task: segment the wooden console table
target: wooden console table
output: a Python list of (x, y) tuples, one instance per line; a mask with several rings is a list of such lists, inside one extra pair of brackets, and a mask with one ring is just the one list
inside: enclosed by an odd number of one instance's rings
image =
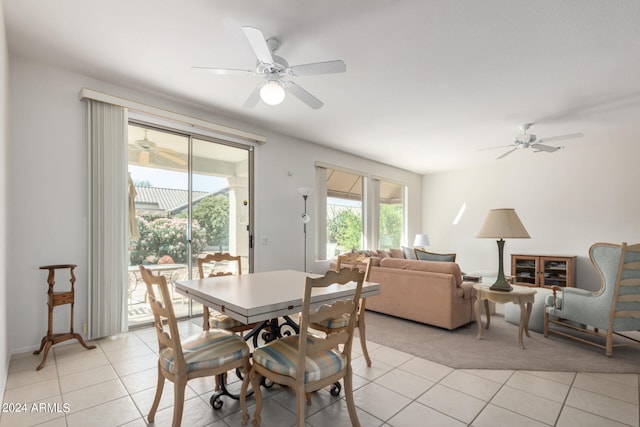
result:
[[(75, 264), (64, 264), (62, 265), (57, 265), (41, 266), (40, 269), (49, 271), (47, 280), (48, 284), (48, 327), (47, 334), (42, 338), (40, 348), (32, 354), (37, 355), (44, 350), (43, 359), (36, 369), (37, 371), (44, 367), (50, 348), (56, 344), (71, 339), (77, 339), (84, 348), (91, 349), (97, 348), (94, 346), (87, 346), (81, 335), (74, 333), (74, 286), (76, 279), (74, 273)], [(53, 333), (53, 311), (55, 306), (65, 305), (70, 303), (70, 331), (67, 333)], [(70, 269), (70, 277), (71, 289), (67, 291), (54, 292), (55, 278), (55, 269)]]
[(482, 303), (484, 303), (486, 318), (486, 329), (489, 329), (490, 323), (490, 313), (488, 301), (492, 301), (498, 303), (506, 303), (510, 302), (520, 306), (521, 313), (518, 338), (520, 347), (524, 350), (523, 336), (523, 332), (529, 337), (528, 325), (536, 290), (530, 287), (524, 286), (513, 285), (513, 290), (509, 292), (491, 290), (489, 284), (474, 284), (473, 287), (476, 293), (476, 300), (475, 304), (476, 318), (478, 329), (477, 339), (482, 339), (482, 330), (481, 315)]

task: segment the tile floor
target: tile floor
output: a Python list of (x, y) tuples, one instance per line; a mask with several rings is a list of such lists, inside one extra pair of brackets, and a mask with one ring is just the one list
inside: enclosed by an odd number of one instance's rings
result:
[[(508, 426), (639, 426), (639, 380), (637, 374), (596, 374), (519, 371), (454, 369), (374, 343), (368, 343), (373, 365), (368, 369), (361, 354), (358, 340), (354, 340), (354, 391), (361, 426), (475, 426), (479, 427)], [(131, 332), (121, 336), (97, 341), (98, 349), (85, 350), (77, 344), (55, 346), (43, 371), (35, 372), (40, 357), (29, 354), (13, 356), (7, 381), (3, 410), (17, 410), (6, 405), (17, 404), (28, 413), (3, 412), (0, 417), (0, 427), (33, 426), (109, 426), (146, 427), (145, 418), (154, 396), (156, 377), (156, 338), (151, 328)], [(186, 427), (208, 426), (219, 427), (239, 425), (239, 403), (226, 398), (221, 410), (213, 411), (209, 404), (213, 379), (200, 379), (189, 382), (182, 425)], [(313, 395), (311, 407), (307, 407), (306, 426), (350, 426), (343, 394), (334, 398), (327, 389)], [(293, 395), (289, 390), (276, 386), (264, 392), (263, 427), (295, 425)], [(154, 426), (170, 426), (172, 414), (172, 387), (167, 385)], [(200, 325), (184, 320), (180, 325), (182, 335), (197, 333)], [(236, 380), (229, 388), (239, 387)], [(253, 412), (253, 398), (248, 409)]]

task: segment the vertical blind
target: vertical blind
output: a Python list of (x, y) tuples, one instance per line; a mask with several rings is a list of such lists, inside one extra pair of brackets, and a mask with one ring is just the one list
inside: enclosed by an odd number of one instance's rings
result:
[(87, 116), (89, 180), (88, 190), (89, 212), (89, 296), (88, 306), (89, 310), (88, 339), (94, 339), (125, 332), (127, 328), (126, 314), (127, 300), (127, 211), (128, 207), (127, 190), (127, 110), (123, 107), (87, 99)]

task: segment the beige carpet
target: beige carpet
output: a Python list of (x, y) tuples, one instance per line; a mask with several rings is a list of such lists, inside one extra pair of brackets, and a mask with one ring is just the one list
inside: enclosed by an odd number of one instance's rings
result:
[(477, 340), (477, 323), (451, 331), (368, 311), (366, 315), (366, 330), (367, 340), (377, 343), (454, 368), (531, 370), (618, 373), (640, 373), (640, 346), (614, 348), (613, 357), (606, 357), (601, 349), (557, 336), (550, 335), (547, 339), (540, 333), (530, 332), (531, 338), (524, 336), (525, 349), (521, 349), (518, 344), (518, 326), (505, 322), (501, 315), (492, 315), (490, 330), (483, 330), (483, 340)]

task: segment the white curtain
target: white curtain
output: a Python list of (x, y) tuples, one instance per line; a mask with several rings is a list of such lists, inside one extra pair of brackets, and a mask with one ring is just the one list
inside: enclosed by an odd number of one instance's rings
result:
[(127, 265), (128, 206), (127, 179), (127, 110), (123, 107), (87, 99), (89, 186), (89, 300), (88, 304), (89, 312), (88, 338), (93, 339), (126, 332), (127, 327)]

